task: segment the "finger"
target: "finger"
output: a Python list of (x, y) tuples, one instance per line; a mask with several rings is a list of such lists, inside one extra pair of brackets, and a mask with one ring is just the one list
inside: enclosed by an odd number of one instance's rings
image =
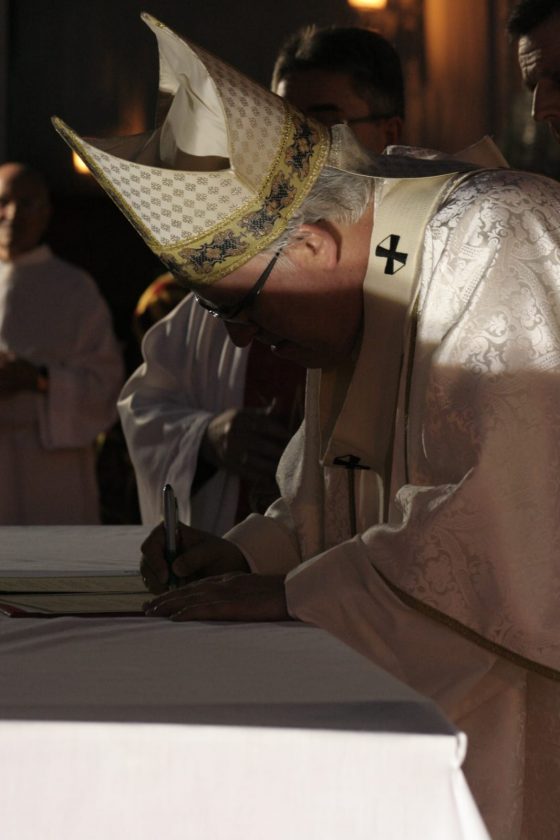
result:
[(144, 613), (148, 616), (157, 617), (170, 617), (175, 613), (181, 610), (188, 597), (185, 586), (175, 590), (171, 590), (172, 598), (166, 598), (171, 592), (166, 592), (165, 594), (145, 603), (143, 606)]
[(179, 578), (181, 583), (195, 579), (204, 575), (206, 569), (208, 568), (215, 556), (215, 548), (212, 550), (212, 543), (205, 542), (196, 544), (189, 547), (187, 551), (178, 555), (172, 566), (173, 571)]
[[(154, 586), (167, 584), (169, 576), (169, 566), (165, 556), (165, 531), (164, 524), (160, 523), (153, 530), (142, 544), (141, 549), (143, 555), (140, 566), (141, 571), (152, 591)], [(190, 551), (193, 546), (199, 546), (207, 542), (209, 535), (205, 532), (186, 525), (180, 522), (178, 528), (178, 551), (177, 560)], [(181, 577), (181, 571), (175, 567), (175, 561), (171, 569)]]
[(229, 561), (229, 555), (234, 554), (234, 561), (238, 559), (238, 549), (219, 538), (209, 538), (206, 534), (206, 539), (190, 546), (187, 551), (180, 554), (173, 563), (173, 570), (182, 582), (188, 582), (203, 578), (208, 578), (217, 574), (237, 570)]
[(163, 583), (160, 579), (160, 576), (155, 573), (144, 558), (141, 559), (140, 570), (146, 588), (151, 592), (157, 595), (166, 590), (167, 578)]
[[(153, 529), (141, 546), (142, 558), (140, 564), (140, 570), (148, 587), (151, 591), (158, 592), (167, 585), (169, 578), (169, 564), (166, 558), (166, 543), (165, 528), (163, 522)], [(205, 537), (205, 533), (179, 523), (178, 545), (180, 549), (187, 547), (192, 543), (198, 543)]]
[(161, 591), (161, 587), (166, 585), (168, 580), (169, 574), (168, 565), (165, 560), (165, 535), (163, 523), (155, 527), (141, 545), (142, 558), (140, 564), (140, 570), (146, 584), (150, 590), (155, 592)]
[(213, 591), (223, 582), (227, 583), (239, 573), (228, 573), (226, 574), (189, 582), (177, 589), (169, 590), (148, 602), (144, 603), (144, 610), (147, 615), (169, 617), (184, 608), (185, 604), (203, 600), (206, 596), (200, 597), (201, 592)]
[(287, 611), (283, 576), (265, 576), (250, 574), (222, 575), (193, 584), (160, 597), (146, 606), (147, 615), (168, 617), (175, 621), (208, 620), (249, 621), (271, 621), (288, 620), (290, 617)]
[(165, 617), (177, 621), (208, 620), (245, 620), (248, 612), (247, 607), (234, 591), (230, 591), (227, 586), (209, 582), (205, 580), (198, 584), (190, 584), (180, 590), (174, 590), (174, 597), (163, 596), (145, 607), (146, 615), (153, 617)]
[(160, 550), (164, 547), (165, 539), (165, 534), (163, 522), (162, 522), (153, 529), (141, 545), (141, 551), (144, 556), (148, 556), (157, 555)]
[(214, 595), (207, 594), (203, 596), (199, 595), (193, 596), (178, 610), (170, 616), (171, 620), (176, 622), (195, 621), (247, 621), (248, 611), (244, 604), (240, 603), (238, 599), (232, 596), (221, 596), (216, 592)]

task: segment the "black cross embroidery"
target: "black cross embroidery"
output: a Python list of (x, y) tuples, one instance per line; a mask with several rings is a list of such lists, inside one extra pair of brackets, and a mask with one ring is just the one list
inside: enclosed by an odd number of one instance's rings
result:
[[(375, 256), (386, 258), (386, 265), (384, 271), (385, 274), (393, 275), (405, 265), (408, 257), (407, 253), (397, 251), (400, 239), (399, 235), (391, 234), (376, 246)], [(396, 269), (395, 262), (401, 263)]]

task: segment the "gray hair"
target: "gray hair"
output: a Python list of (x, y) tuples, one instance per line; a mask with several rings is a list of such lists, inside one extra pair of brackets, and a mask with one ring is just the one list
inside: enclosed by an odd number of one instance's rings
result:
[(374, 191), (374, 180), (370, 177), (364, 177), (372, 163), (370, 155), (345, 131), (339, 131), (346, 126), (335, 126), (333, 130), (333, 145), (326, 165), (311, 188), (307, 196), (288, 222), (287, 227), (266, 252), (278, 252), (296, 238), (297, 232), (301, 225), (315, 223), (321, 220), (328, 220), (336, 223), (351, 224), (359, 220), (373, 199)]

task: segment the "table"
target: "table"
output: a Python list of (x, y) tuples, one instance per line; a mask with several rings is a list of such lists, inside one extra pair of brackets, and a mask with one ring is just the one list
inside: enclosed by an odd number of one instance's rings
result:
[(136, 840), (331, 840), (489, 840), (460, 769), (466, 750), (465, 736), (455, 730), (430, 701), (423, 698), (321, 630), (296, 623), (267, 624), (177, 623), (151, 618), (69, 618), (0, 618), (0, 823), (2, 840), (90, 840), (132, 837)]

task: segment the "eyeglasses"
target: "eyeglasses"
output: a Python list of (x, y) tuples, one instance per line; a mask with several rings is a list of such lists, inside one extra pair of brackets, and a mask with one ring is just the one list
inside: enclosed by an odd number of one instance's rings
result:
[(213, 317), (228, 321), (235, 321), (242, 311), (251, 307), (262, 290), (266, 282), (272, 271), (281, 251), (278, 250), (267, 265), (264, 270), (255, 283), (247, 293), (238, 303), (231, 306), (217, 306), (205, 300), (201, 297), (195, 294), (194, 296), (197, 303)]

